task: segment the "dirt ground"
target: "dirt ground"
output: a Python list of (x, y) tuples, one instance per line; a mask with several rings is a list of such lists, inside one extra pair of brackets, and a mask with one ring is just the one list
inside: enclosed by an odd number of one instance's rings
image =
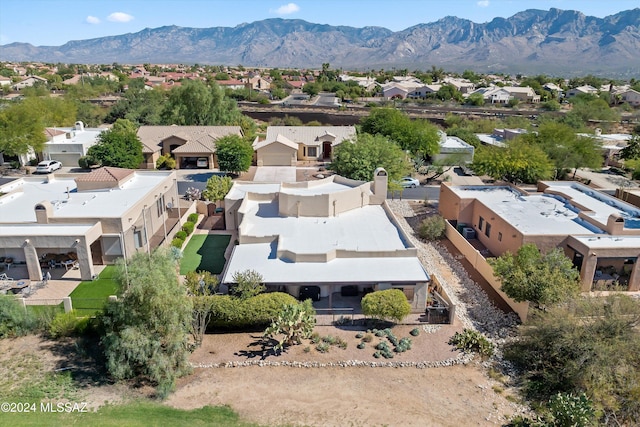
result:
[[(306, 368), (267, 366), (196, 368), (191, 376), (181, 379), (175, 392), (166, 403), (177, 408), (190, 409), (207, 405), (230, 405), (244, 419), (266, 425), (345, 426), (478, 426), (501, 425), (518, 411), (518, 406), (508, 401), (504, 385), (488, 378), (479, 363), (422, 369), (414, 367), (316, 367)], [(382, 361), (373, 357), (374, 347), (381, 339), (376, 337), (362, 350), (355, 347), (361, 340), (354, 338), (357, 331), (317, 326), (316, 331), (322, 336), (331, 335), (343, 338), (347, 343), (347, 350), (332, 346), (328, 353), (319, 353), (309, 341), (291, 348), (284, 354), (277, 356), (263, 350), (259, 344), (259, 334), (240, 334), (208, 335), (202, 347), (191, 356), (192, 363), (205, 365), (233, 361), (261, 360), (268, 361), (317, 361), (323, 363), (351, 360)], [(447, 344), (448, 338), (461, 327), (445, 325), (433, 334), (422, 331), (420, 335), (412, 338), (412, 349), (389, 360), (399, 362), (431, 362), (453, 358), (458, 354)], [(398, 338), (406, 336), (413, 327), (399, 326), (392, 329)]]
[[(179, 380), (176, 390), (165, 403), (176, 408), (191, 409), (209, 405), (229, 405), (245, 420), (268, 426), (486, 426), (501, 425), (520, 408), (505, 397), (513, 393), (502, 384), (489, 378), (479, 363), (464, 365), (421, 369), (414, 367), (328, 367), (302, 368), (278, 366), (257, 366), (221, 368), (196, 368), (192, 374)], [(106, 384), (95, 371), (90, 359), (81, 358), (72, 340), (65, 342), (51, 341), (35, 336), (0, 340), (0, 384), (5, 393), (21, 383), (55, 370), (71, 369), (79, 390), (75, 400), (87, 402), (92, 409), (108, 403), (117, 404), (149, 396), (154, 391), (148, 387), (136, 389), (123, 384)], [(258, 340), (259, 334), (231, 334), (207, 335), (203, 346), (192, 355), (191, 362), (198, 364), (253, 360), (276, 361), (318, 361), (324, 363), (350, 360), (381, 361), (373, 358), (373, 346), (381, 339), (375, 338), (362, 350), (356, 348), (355, 331), (328, 327), (317, 327), (319, 334), (341, 336), (347, 343), (347, 350), (332, 346), (328, 353), (321, 354), (310, 343), (303, 343), (278, 356), (260, 352), (260, 346), (250, 345)], [(412, 349), (390, 360), (400, 362), (444, 360), (457, 355), (446, 342), (458, 327), (445, 326), (433, 333), (423, 332), (413, 339)], [(399, 338), (407, 336), (411, 326), (394, 327), (394, 334)], [(303, 351), (308, 344), (310, 352)]]

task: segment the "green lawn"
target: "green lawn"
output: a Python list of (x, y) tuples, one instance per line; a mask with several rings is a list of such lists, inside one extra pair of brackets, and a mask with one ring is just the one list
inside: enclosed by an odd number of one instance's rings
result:
[(186, 274), (186, 272), (203, 270), (211, 272), (213, 274), (220, 274), (224, 268), (225, 262), (224, 253), (230, 240), (231, 235), (210, 235), (198, 234), (192, 236), (183, 253), (183, 257), (180, 263), (180, 274)]
[(80, 283), (70, 295), (74, 309), (81, 315), (93, 315), (102, 308), (109, 295), (120, 295), (120, 288), (117, 282), (113, 279), (116, 268), (114, 265), (109, 265), (101, 272), (98, 279), (91, 281), (84, 281)]
[[(37, 407), (36, 412), (26, 413), (0, 413), (0, 424), (15, 426), (60, 426), (79, 425), (102, 426), (126, 426), (130, 427), (143, 426), (223, 426), (249, 427), (257, 425), (240, 421), (238, 415), (228, 407), (215, 407), (207, 406), (189, 411), (176, 409), (158, 403), (140, 402), (123, 405), (108, 405), (95, 412), (81, 413), (53, 413), (41, 411), (40, 403), (36, 403)], [(74, 400), (78, 403), (82, 399)]]

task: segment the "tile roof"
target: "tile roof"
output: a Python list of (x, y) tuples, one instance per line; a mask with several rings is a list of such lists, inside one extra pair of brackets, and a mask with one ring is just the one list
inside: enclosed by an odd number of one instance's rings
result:
[(95, 170), (87, 174), (79, 176), (74, 180), (77, 182), (118, 182), (126, 178), (136, 172), (131, 169), (112, 167), (105, 166)]
[(298, 148), (298, 144), (294, 142), (279, 133), (274, 139), (267, 139), (263, 141), (258, 142), (253, 146), (254, 150), (257, 150), (265, 147), (275, 143), (279, 143), (295, 150), (299, 149)]
[(65, 134), (66, 132), (62, 130), (54, 128), (45, 128), (45, 134), (48, 138), (59, 135)]
[(278, 135), (281, 135), (296, 143), (303, 143), (306, 145), (318, 145), (320, 140), (324, 136), (330, 136), (335, 138), (332, 145), (337, 145), (346, 139), (351, 139), (356, 137), (356, 131), (354, 126), (269, 126), (267, 129), (266, 140), (270, 141), (275, 140)]
[(209, 137), (210, 138), (203, 138), (199, 140), (195, 141), (189, 141), (182, 145), (172, 150), (172, 153), (195, 153), (210, 154), (215, 153), (216, 147), (213, 138)]
[(153, 153), (161, 150), (160, 144), (165, 139), (172, 136), (177, 136), (188, 142), (192, 141), (196, 141), (206, 136), (216, 139), (228, 135), (243, 135), (240, 126), (180, 126), (172, 125), (170, 126), (141, 126), (138, 130), (137, 134), (143, 145), (143, 153)]

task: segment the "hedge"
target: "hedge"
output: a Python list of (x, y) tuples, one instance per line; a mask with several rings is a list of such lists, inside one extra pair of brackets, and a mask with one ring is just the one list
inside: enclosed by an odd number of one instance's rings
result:
[(182, 230), (185, 231), (189, 236), (194, 230), (195, 224), (192, 222), (187, 222), (182, 226)]
[(177, 238), (183, 240), (183, 241), (186, 240), (187, 234), (185, 231), (181, 230), (177, 232), (176, 231), (175, 238)]
[(198, 221), (199, 215), (197, 213), (193, 213), (189, 215), (188, 216), (188, 221), (194, 223), (195, 223)]
[(233, 329), (238, 329), (258, 327), (266, 327), (279, 315), (285, 305), (290, 304), (296, 304), (297, 300), (289, 294), (278, 292), (264, 293), (244, 300), (227, 295), (221, 295), (202, 297), (211, 299), (212, 315), (209, 327), (221, 327)]
[(183, 244), (184, 244), (184, 240), (176, 237), (172, 240), (171, 245), (179, 249), (182, 248)]

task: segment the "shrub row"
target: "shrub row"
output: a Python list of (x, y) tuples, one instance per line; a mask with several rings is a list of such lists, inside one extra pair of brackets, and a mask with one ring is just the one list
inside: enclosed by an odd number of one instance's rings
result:
[(222, 327), (232, 329), (241, 329), (267, 326), (279, 315), (285, 305), (290, 304), (296, 304), (297, 300), (289, 294), (277, 292), (265, 293), (246, 299), (241, 299), (226, 295), (222, 295), (199, 297), (202, 298), (210, 299), (212, 316), (208, 327)]
[(171, 246), (181, 249), (185, 242), (187, 237), (192, 234), (195, 228), (195, 223), (197, 222), (199, 215), (196, 213), (191, 213), (187, 218), (187, 222), (183, 225), (181, 230), (176, 233), (174, 238), (171, 243)]

